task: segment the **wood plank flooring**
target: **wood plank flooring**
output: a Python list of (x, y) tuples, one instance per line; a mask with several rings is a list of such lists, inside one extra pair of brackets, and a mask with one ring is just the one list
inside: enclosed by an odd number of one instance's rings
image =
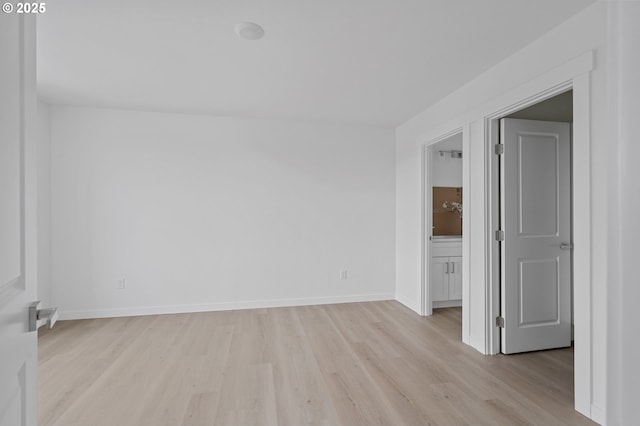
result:
[(461, 315), (460, 308), (438, 309), (432, 317), (422, 318), (395, 301), (103, 319), (59, 322), (53, 330), (39, 333), (39, 425), (55, 426), (268, 425), (571, 425), (594, 424), (573, 410), (573, 349), (567, 349), (506, 356), (484, 356), (461, 343)]

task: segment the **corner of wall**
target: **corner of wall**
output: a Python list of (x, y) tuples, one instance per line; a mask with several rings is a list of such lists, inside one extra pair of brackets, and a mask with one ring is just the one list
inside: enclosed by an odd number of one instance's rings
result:
[(413, 311), (419, 315), (422, 315), (421, 310), (421, 306), (418, 304), (412, 299), (396, 293), (396, 295), (395, 299), (400, 303)]

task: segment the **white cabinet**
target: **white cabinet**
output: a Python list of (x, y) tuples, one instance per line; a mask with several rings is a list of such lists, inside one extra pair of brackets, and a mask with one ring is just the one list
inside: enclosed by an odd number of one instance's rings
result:
[(450, 257), (449, 260), (450, 267), (449, 280), (449, 300), (462, 300), (462, 257), (460, 256), (458, 257)]
[(435, 240), (432, 244), (432, 256), (430, 264), (430, 273), (431, 299), (433, 303), (433, 307), (461, 306), (462, 292), (462, 245), (461, 241), (452, 241), (448, 240), (440, 241)]
[(448, 257), (433, 257), (431, 263), (431, 271), (430, 275), (432, 292), (431, 296), (432, 302), (449, 300), (449, 275), (447, 271), (449, 259)]

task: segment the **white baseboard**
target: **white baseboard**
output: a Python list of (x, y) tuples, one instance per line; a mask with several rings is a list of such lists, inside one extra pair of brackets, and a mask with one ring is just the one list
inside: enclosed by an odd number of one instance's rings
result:
[(59, 311), (59, 320), (70, 320), (150, 315), (184, 313), (266, 308), (334, 304), (375, 301), (394, 300), (394, 296), (390, 294), (366, 294), (362, 295), (355, 295), (332, 297), (300, 298), (296, 299), (279, 299), (201, 304), (155, 306), (120, 308), (97, 309), (87, 310), (66, 310), (62, 307)]
[(462, 307), (462, 300), (451, 300), (447, 301), (434, 301), (432, 306), (434, 309), (441, 308), (458, 307)]

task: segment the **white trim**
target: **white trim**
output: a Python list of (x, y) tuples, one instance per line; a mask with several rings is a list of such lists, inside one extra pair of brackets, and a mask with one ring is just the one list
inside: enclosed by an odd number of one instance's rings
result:
[(493, 233), (500, 227), (498, 214), (493, 214), (494, 210), (499, 211), (498, 185), (499, 177), (498, 157), (493, 150), (493, 145), (499, 142), (499, 117), (485, 120), (485, 169), (487, 174), (485, 186), (485, 218), (486, 222), (485, 235), (485, 264), (486, 282), (484, 306), (487, 317), (485, 321), (485, 354), (494, 355), (500, 353), (500, 332), (495, 326), (495, 321), (500, 309), (499, 291), (500, 287), (499, 276), (499, 261), (500, 257), (499, 246), (496, 242)]
[(591, 412), (591, 420), (604, 426), (606, 426), (607, 422), (606, 421), (606, 411), (600, 407), (597, 406), (592, 404), (591, 407), (590, 414)]
[(118, 317), (186, 313), (267, 308), (302, 306), (332, 304), (379, 301), (394, 300), (394, 296), (390, 294), (364, 294), (346, 296), (287, 299), (278, 299), (212, 303), (207, 304), (173, 305), (121, 308), (85, 310), (68, 310), (60, 309), (60, 320), (69, 320)]
[(432, 219), (432, 215), (427, 213), (433, 210), (431, 195), (427, 193), (432, 186), (432, 175), (431, 171), (433, 162), (433, 150), (432, 146), (435, 142), (423, 146), (422, 165), (422, 192), (421, 233), (421, 245), (422, 249), (421, 264), (421, 315), (425, 316), (429, 316), (433, 314), (433, 304), (431, 300), (429, 262), (431, 258), (431, 248), (430, 239), (426, 235), (432, 235), (431, 230), (433, 226)]
[(446, 301), (436, 301), (432, 303), (432, 308), (435, 309), (441, 308), (458, 307), (462, 307), (462, 300), (448, 300)]
[[(572, 173), (572, 198), (573, 208), (572, 212), (573, 242), (573, 307), (574, 329), (574, 397), (575, 409), (583, 414), (588, 415), (587, 408), (591, 405), (593, 381), (592, 348), (592, 305), (593, 301), (592, 288), (592, 252), (591, 193), (592, 189), (591, 176), (591, 123), (590, 74), (586, 73), (573, 79), (573, 132), (572, 155), (573, 166)], [(592, 419), (595, 414), (591, 409)]]
[[(471, 319), (470, 310), (471, 306), (470, 285), (471, 280), (470, 275), (470, 261), (471, 257), (469, 208), (463, 208), (462, 233), (463, 237), (462, 244), (462, 342), (470, 346), (471, 340)], [(468, 189), (471, 188), (470, 175), (470, 151), (470, 140), (471, 140), (469, 124), (465, 124), (462, 128), (463, 144), (463, 180), (462, 184), (463, 188), (463, 206), (470, 206), (470, 194)]]

